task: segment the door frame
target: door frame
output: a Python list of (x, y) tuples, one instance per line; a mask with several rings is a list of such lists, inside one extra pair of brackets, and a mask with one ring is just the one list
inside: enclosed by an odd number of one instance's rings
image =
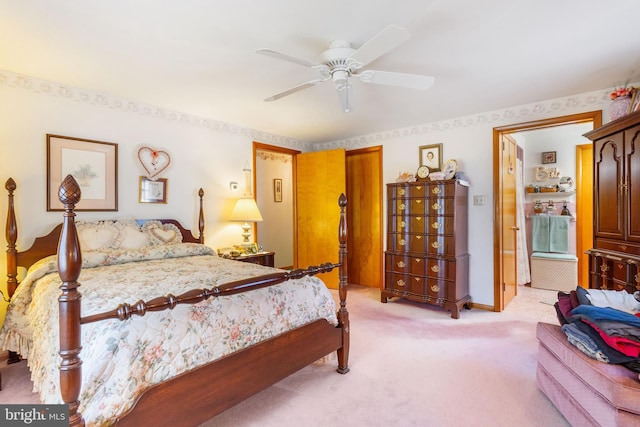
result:
[[(381, 184), (376, 190), (368, 192), (364, 195), (360, 194), (357, 198), (362, 197), (369, 198), (370, 202), (378, 205), (380, 214), (377, 218), (370, 214), (370, 220), (372, 224), (376, 224), (371, 241), (376, 241), (376, 243), (381, 250), (377, 252), (377, 263), (379, 266), (377, 287), (371, 286), (373, 288), (383, 289), (384, 285), (384, 260), (383, 256), (384, 252), (383, 227), (383, 196), (384, 192), (383, 175), (383, 145), (377, 145), (358, 149), (346, 150), (346, 159), (363, 154), (369, 154), (373, 153), (377, 156), (375, 166), (372, 170), (373, 174), (377, 175), (377, 181)], [(358, 247), (357, 236), (352, 231), (354, 221), (349, 220), (356, 211), (361, 216), (368, 213), (357, 209), (357, 203), (356, 196), (349, 191), (354, 180), (350, 173), (347, 161), (346, 172), (346, 181), (348, 202), (347, 215), (350, 232), (348, 234), (348, 248), (354, 248)], [(348, 251), (349, 258), (348, 267), (348, 275), (350, 278), (358, 276), (352, 269), (357, 269), (361, 271), (362, 265), (358, 262), (354, 262), (354, 258), (359, 251), (353, 250)]]
[(501, 285), (503, 258), (502, 237), (502, 219), (499, 202), (501, 198), (502, 190), (502, 181), (501, 156), (500, 142), (502, 134), (513, 133), (528, 130), (540, 129), (572, 124), (592, 122), (594, 130), (602, 125), (602, 110), (593, 111), (514, 124), (497, 127), (493, 129), (493, 183), (494, 207), (494, 311), (499, 312), (504, 310), (504, 296)]
[[(297, 251), (297, 223), (296, 219), (297, 215), (296, 191), (294, 191), (296, 187), (296, 178), (297, 162), (296, 155), (301, 153), (301, 151), (278, 146), (271, 145), (255, 141), (252, 142), (252, 169), (254, 172), (252, 175), (252, 188), (256, 189), (254, 199), (258, 197), (257, 191), (256, 172), (256, 158), (258, 150), (286, 154), (292, 156), (292, 186), (289, 190), (292, 195), (292, 215), (293, 237), (293, 267), (298, 268), (297, 260), (298, 256)], [(253, 224), (253, 233), (257, 242), (258, 237), (258, 233), (255, 221)]]

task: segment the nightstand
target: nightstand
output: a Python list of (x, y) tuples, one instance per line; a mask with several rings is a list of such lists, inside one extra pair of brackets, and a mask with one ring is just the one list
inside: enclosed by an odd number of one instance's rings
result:
[(240, 257), (230, 258), (237, 261), (252, 263), (270, 267), (274, 267), (274, 258), (275, 252), (261, 252), (261, 253), (239, 256)]

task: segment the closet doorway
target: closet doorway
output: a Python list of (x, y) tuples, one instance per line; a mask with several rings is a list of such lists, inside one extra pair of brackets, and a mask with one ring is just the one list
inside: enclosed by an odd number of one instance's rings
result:
[[(261, 143), (253, 142), (253, 174), (256, 199), (264, 220), (256, 224), (255, 236), (258, 242), (267, 250), (276, 252), (275, 259), (276, 267), (285, 268), (306, 267), (304, 259), (300, 260), (300, 254), (297, 249), (301, 245), (298, 240), (300, 227), (297, 221), (299, 214), (296, 207), (300, 202), (299, 198), (306, 195), (307, 190), (299, 188), (298, 177), (305, 167), (306, 162), (300, 162), (300, 156), (307, 157), (323, 156), (323, 151), (303, 154), (299, 151)], [(343, 161), (327, 166), (334, 169), (344, 164), (346, 191), (348, 199), (347, 215), (348, 231), (348, 270), (349, 282), (380, 289), (383, 282), (383, 235), (382, 202), (384, 186), (382, 176), (382, 146), (374, 146), (366, 148), (346, 151)], [(282, 198), (275, 202), (272, 183), (274, 179), (282, 179)], [(310, 181), (322, 194), (325, 189), (324, 179), (315, 179)], [(327, 209), (332, 213), (337, 213), (337, 197), (327, 202)], [(310, 168), (317, 171), (320, 166), (327, 167), (326, 162), (320, 162), (319, 166)], [(337, 235), (331, 234), (330, 239), (334, 239), (337, 246)], [(332, 225), (330, 233), (335, 233)]]
[[(505, 209), (503, 205), (513, 197), (512, 180), (510, 173), (512, 166), (508, 163), (517, 161), (509, 146), (505, 143), (507, 135), (512, 135), (518, 132), (557, 127), (571, 124), (590, 123), (592, 129), (602, 126), (602, 111), (597, 111), (584, 113), (498, 127), (493, 129), (494, 188), (494, 311), (503, 311), (505, 307), (513, 296), (517, 295), (517, 275), (518, 252), (514, 250), (517, 233), (522, 233), (526, 231), (517, 225), (516, 209)], [(576, 214), (577, 226), (581, 238), (577, 239), (577, 253), (580, 254), (591, 246), (584, 248), (580, 246), (590, 242), (592, 238), (589, 233), (592, 228), (592, 223), (584, 224), (584, 217)], [(583, 188), (581, 176), (591, 176), (592, 170), (584, 169), (584, 162), (582, 166), (576, 165), (576, 187)], [(576, 195), (577, 212), (588, 207), (581, 205), (581, 195), (579, 191)], [(579, 265), (584, 262), (579, 260)]]

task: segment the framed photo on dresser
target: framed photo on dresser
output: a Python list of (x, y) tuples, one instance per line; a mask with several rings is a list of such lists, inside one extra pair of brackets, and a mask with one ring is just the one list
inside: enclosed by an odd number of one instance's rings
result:
[(420, 166), (424, 165), (428, 166), (430, 172), (434, 172), (441, 171), (442, 167), (442, 149), (443, 143), (438, 143), (440, 144), (424, 145), (419, 147)]

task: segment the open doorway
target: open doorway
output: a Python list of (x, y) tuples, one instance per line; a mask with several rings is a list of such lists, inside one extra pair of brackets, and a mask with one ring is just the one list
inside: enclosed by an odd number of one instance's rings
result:
[[(502, 311), (509, 302), (517, 293), (517, 265), (518, 261), (516, 248), (517, 234), (526, 232), (517, 226), (514, 178), (510, 172), (512, 166), (509, 162), (515, 162), (516, 154), (515, 147), (510, 148), (506, 141), (513, 138), (505, 137), (520, 132), (538, 129), (553, 128), (570, 124), (585, 123), (591, 123), (591, 129), (602, 126), (602, 111), (590, 112), (494, 128), (494, 214), (494, 311)], [(580, 194), (575, 197), (578, 205)], [(583, 242), (591, 239), (583, 236)], [(584, 230), (582, 223), (580, 228)]]
[(296, 226), (294, 219), (296, 197), (294, 180), (296, 164), (296, 156), (300, 151), (254, 142), (253, 147), (253, 185), (256, 200), (264, 221), (256, 223), (255, 237), (257, 242), (265, 251), (274, 252), (274, 265), (279, 268), (290, 269), (297, 265), (295, 248)]

